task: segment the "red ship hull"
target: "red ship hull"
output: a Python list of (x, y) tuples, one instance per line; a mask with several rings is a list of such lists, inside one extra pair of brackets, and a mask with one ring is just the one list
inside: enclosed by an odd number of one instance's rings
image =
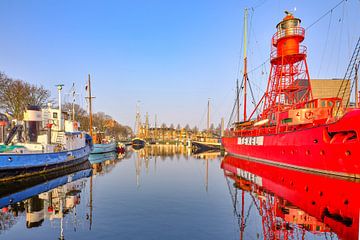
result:
[(244, 136), (240, 133), (237, 134), (232, 132), (230, 136), (226, 136), (221, 139), (227, 153), (245, 159), (283, 167), (287, 167), (310, 171), (347, 177), (360, 178), (360, 110), (354, 110), (347, 113), (340, 119), (334, 123), (300, 128), (290, 132), (283, 131), (278, 133), (264, 134), (268, 128), (253, 130), (253, 134)]

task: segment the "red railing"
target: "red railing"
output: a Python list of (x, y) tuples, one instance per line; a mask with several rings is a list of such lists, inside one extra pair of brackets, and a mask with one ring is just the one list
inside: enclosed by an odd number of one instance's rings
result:
[[(299, 49), (294, 49), (293, 53), (294, 52), (298, 52), (295, 54), (306, 54), (307, 52), (307, 47), (303, 45), (301, 45), (300, 44)], [(271, 51), (270, 55), (270, 59), (272, 60), (279, 57), (282, 57), (278, 55), (278, 53), (277, 48), (273, 48)], [(289, 50), (288, 48), (287, 50)]]
[(283, 29), (278, 31), (273, 35), (272, 40), (272, 44), (275, 46), (280, 38), (294, 36), (299, 36), (303, 38), (304, 38), (305, 34), (305, 29), (301, 27), (291, 27), (293, 28)]

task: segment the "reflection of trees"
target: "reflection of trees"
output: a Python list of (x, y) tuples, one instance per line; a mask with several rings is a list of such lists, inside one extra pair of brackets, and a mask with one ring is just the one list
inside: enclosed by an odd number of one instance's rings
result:
[(13, 226), (16, 224), (17, 220), (15, 215), (10, 212), (0, 212), (0, 233), (4, 232), (4, 231), (8, 230)]

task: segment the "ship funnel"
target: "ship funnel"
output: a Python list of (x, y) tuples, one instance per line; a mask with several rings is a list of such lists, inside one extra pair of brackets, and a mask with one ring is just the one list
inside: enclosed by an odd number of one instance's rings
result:
[(37, 138), (40, 130), (40, 127), (42, 123), (42, 115), (41, 108), (38, 106), (28, 106), (24, 114), (24, 120), (28, 134), (28, 138), (30, 142), (37, 142)]

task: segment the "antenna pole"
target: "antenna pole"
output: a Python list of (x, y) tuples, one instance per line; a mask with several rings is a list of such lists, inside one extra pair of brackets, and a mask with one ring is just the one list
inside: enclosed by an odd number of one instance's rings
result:
[(359, 98), (358, 83), (358, 72), (359, 64), (355, 66), (355, 108), (358, 108), (359, 106)]
[(73, 83), (73, 90), (72, 95), (73, 95), (72, 110), (72, 120), (75, 121), (75, 83)]
[(57, 85), (58, 93), (58, 100), (59, 108), (58, 106), (59, 111), (58, 118), (59, 118), (59, 122), (58, 127), (59, 125), (59, 131), (62, 131), (62, 105), (61, 92), (64, 85), (63, 84), (59, 84)]
[(88, 92), (89, 108), (89, 132), (90, 136), (93, 136), (93, 124), (92, 107), (92, 100), (91, 89), (91, 85), (90, 74), (88, 74)]
[(239, 96), (240, 98), (239, 93), (239, 82), (237, 78), (236, 87), (236, 96), (237, 112), (237, 122), (240, 122), (240, 105), (239, 100), (240, 102)]
[(208, 100), (208, 104), (207, 119), (207, 129), (210, 133), (210, 97)]
[(244, 21), (244, 76), (243, 74), (244, 82), (244, 121), (248, 120), (247, 119), (246, 109), (247, 105), (247, 77), (248, 79), (247, 72), (247, 22), (248, 10), (249, 9), (245, 8)]

